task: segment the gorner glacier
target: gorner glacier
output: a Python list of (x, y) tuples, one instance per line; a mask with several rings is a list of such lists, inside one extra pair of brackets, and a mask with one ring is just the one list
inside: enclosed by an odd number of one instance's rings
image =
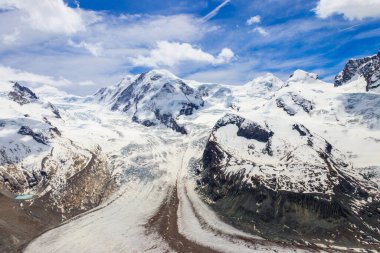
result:
[(316, 74), (297, 70), (286, 81), (268, 73), (240, 86), (198, 82), (182, 79), (165, 70), (154, 70), (135, 76), (127, 76), (117, 85), (103, 88), (92, 96), (80, 97), (62, 93), (48, 94), (41, 88), (33, 90), (14, 80), (0, 83), (0, 197), (0, 252), (301, 252), (379, 252), (380, 242), (380, 53), (373, 56), (349, 61), (332, 84), (320, 80)]

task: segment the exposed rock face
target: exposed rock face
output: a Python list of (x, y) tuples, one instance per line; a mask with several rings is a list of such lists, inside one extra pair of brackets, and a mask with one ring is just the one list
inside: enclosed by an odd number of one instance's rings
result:
[(300, 110), (302, 110), (307, 113), (310, 113), (314, 108), (314, 106), (313, 102), (302, 97), (301, 95), (293, 93), (288, 93), (276, 99), (276, 103), (277, 107), (282, 108), (289, 116), (293, 116), (297, 114)]
[(365, 89), (368, 91), (376, 89), (380, 86), (380, 51), (378, 54), (370, 57), (366, 57), (361, 59), (352, 59), (348, 61), (343, 70), (343, 71), (338, 74), (335, 79), (335, 86), (340, 86), (345, 84), (349, 82), (355, 78), (361, 76), (365, 78), (367, 84)]
[(19, 129), (18, 134), (25, 135), (27, 135), (33, 137), (34, 140), (39, 143), (47, 145), (47, 139), (43, 134), (39, 133), (35, 133), (30, 127), (26, 126), (23, 126)]
[[(111, 193), (115, 190), (115, 183), (112, 178), (106, 161), (102, 155), (100, 150), (96, 150), (92, 155), (90, 163), (84, 164), (80, 163), (81, 161), (77, 160), (77, 166), (80, 171), (68, 179), (62, 187), (58, 188), (53, 188), (40, 196), (35, 196), (34, 200), (15, 200), (12, 194), (5, 195), (0, 181), (0, 201), (1, 205), (0, 210), (0, 252), (22, 252), (23, 248), (33, 239), (45, 231), (55, 227), (62, 222), (97, 206), (108, 198)], [(34, 175), (40, 179), (35, 187), (47, 186), (50, 179), (54, 180), (54, 174), (48, 175), (41, 173), (41, 175)], [(45, 162), (48, 163), (49, 156)]]
[(296, 112), (293, 108), (286, 104), (286, 103), (283, 98), (277, 98), (276, 100), (276, 104), (278, 108), (282, 108), (289, 116), (292, 116), (296, 115)]
[[(107, 159), (99, 147), (90, 151), (68, 139), (61, 132), (54, 124), (62, 123), (61, 115), (59, 111), (53, 104), (42, 101), (36, 101), (37, 97), (33, 91), (16, 83), (3, 85), (0, 95), (0, 103), (10, 110), (1, 110), (0, 121), (0, 228), (0, 252), (21, 252), (28, 242), (48, 229), (56, 226), (62, 222), (99, 205), (102, 201), (106, 200), (116, 187)], [(24, 200), (14, 199), (18, 195), (28, 195), (31, 199)]]
[(105, 88), (100, 89), (94, 96), (97, 101), (101, 102), (110, 103), (115, 101), (120, 93), (133, 82), (135, 78), (133, 76), (127, 75), (120, 81), (117, 85)]
[(201, 93), (167, 71), (159, 71), (155, 70), (142, 74), (132, 82), (123, 87), (111, 88), (116, 93), (112, 94), (107, 89), (99, 91), (98, 94), (103, 94), (101, 98), (104, 102), (105, 94), (111, 99), (112, 110), (119, 110), (127, 113), (132, 116), (132, 120), (148, 127), (162, 124), (180, 133), (185, 134), (187, 133), (185, 128), (177, 123), (177, 118), (182, 115), (191, 115), (196, 110), (205, 105)]
[(13, 86), (13, 91), (10, 91), (8, 95), (10, 99), (11, 99), (21, 105), (22, 105), (33, 102), (33, 101), (38, 99), (38, 98), (34, 92), (33, 92), (28, 88), (20, 85), (19, 83), (15, 82)]
[(59, 109), (55, 107), (52, 103), (49, 102), (47, 105), (51, 110), (53, 114), (54, 114), (56, 118), (60, 119), (63, 117), (61, 117)]
[(212, 131), (203, 155), (203, 167), (200, 184), (202, 191), (212, 201), (212, 205), (226, 220), (243, 229), (273, 239), (299, 241), (299, 235), (310, 242), (318, 243), (319, 240), (332, 241), (338, 244), (351, 246), (376, 244), (376, 240), (380, 239), (379, 216), (380, 199), (376, 187), (354, 172), (349, 164), (345, 163), (345, 157), (328, 142), (299, 123), (288, 127), (253, 122), (236, 115), (227, 115), (218, 121)]

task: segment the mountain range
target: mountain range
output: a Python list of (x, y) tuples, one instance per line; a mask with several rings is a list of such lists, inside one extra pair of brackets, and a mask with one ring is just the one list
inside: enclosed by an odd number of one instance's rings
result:
[(0, 252), (11, 252), (260, 252), (264, 251), (285, 252), (377, 252), (380, 244), (380, 53), (372, 56), (349, 61), (332, 83), (321, 81), (317, 74), (296, 70), (286, 81), (268, 73), (242, 85), (230, 85), (184, 80), (165, 70), (154, 70), (134, 76), (126, 76), (117, 85), (103, 88), (93, 95), (85, 97), (62, 95), (43, 97), (15, 80), (0, 83), (0, 199)]

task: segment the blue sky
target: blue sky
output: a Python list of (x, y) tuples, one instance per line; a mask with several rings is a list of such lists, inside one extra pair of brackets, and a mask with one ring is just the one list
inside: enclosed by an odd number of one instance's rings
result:
[(319, 74), (321, 78), (330, 81), (341, 70), (348, 59), (375, 54), (380, 50), (380, 0), (363, 1), (359, 0), (342, 0), (338, 1), (322, 0), (311, 1), (291, 0), (207, 0), (192, 1), (188, 0), (125, 0), (121, 1), (89, 0), (42, 0), (37, 2), (29, 0), (1, 0), (0, 5), (0, 77), (34, 83), (45, 83), (71, 93), (88, 94), (95, 92), (98, 88), (116, 83), (126, 74), (135, 74), (154, 68), (165, 68), (184, 78), (194, 79), (198, 81), (240, 84), (266, 72), (271, 72), (283, 79), (287, 78), (295, 69), (302, 69)]

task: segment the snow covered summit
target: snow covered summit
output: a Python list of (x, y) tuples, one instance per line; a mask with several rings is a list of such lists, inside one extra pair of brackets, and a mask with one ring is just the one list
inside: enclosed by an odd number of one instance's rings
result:
[[(108, 97), (111, 97), (111, 110), (115, 111), (118, 110), (126, 113), (136, 122), (146, 126), (152, 126), (162, 124), (180, 133), (185, 134), (187, 133), (186, 129), (177, 123), (177, 118), (182, 115), (191, 115), (193, 111), (198, 109), (204, 105), (201, 93), (168, 71), (162, 70), (153, 70), (138, 76), (133, 81), (129, 80), (124, 84), (101, 91), (102, 94), (109, 94)], [(103, 95), (100, 100), (105, 100)]]

